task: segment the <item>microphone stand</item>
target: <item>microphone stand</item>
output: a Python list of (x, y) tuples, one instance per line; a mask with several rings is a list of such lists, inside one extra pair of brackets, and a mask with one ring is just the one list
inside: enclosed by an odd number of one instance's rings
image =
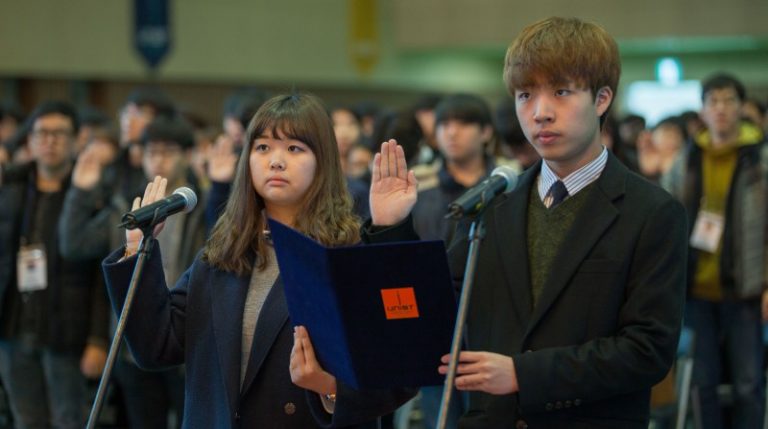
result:
[(471, 224), (468, 236), (470, 243), (459, 302), (459, 306), (456, 319), (450, 353), (450, 359), (443, 390), (436, 428), (445, 429), (447, 421), (448, 410), (453, 390), (461, 343), (463, 337), (471, 290), (473, 285), (480, 244), (485, 236), (485, 228), (484, 219), (485, 207), (475, 217)]
[(154, 228), (157, 223), (157, 212), (154, 219), (146, 226), (142, 227), (143, 236), (138, 247), (138, 256), (130, 282), (126, 296), (113, 338), (109, 350), (106, 363), (102, 373), (96, 396), (90, 413), (86, 428), (89, 429), (94, 429), (102, 407), (111, 374), (121, 345), (123, 334), (128, 316), (130, 312), (137, 285), (142, 275), (146, 259), (149, 258), (154, 246), (153, 234)]

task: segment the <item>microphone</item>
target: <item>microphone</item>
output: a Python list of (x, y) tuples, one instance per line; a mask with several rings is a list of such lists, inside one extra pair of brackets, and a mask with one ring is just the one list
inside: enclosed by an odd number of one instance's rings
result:
[(188, 212), (194, 209), (197, 203), (197, 196), (190, 188), (182, 187), (175, 190), (172, 195), (143, 207), (124, 214), (118, 227), (122, 227), (128, 229), (134, 229), (157, 224), (161, 222), (169, 216), (181, 211)]
[(504, 192), (509, 192), (516, 186), (518, 179), (517, 175), (513, 168), (506, 166), (499, 166), (493, 170), (489, 177), (477, 185), (467, 191), (448, 206), (448, 212), (445, 217), (447, 219), (451, 218), (458, 219), (476, 214), (490, 203), (495, 197)]

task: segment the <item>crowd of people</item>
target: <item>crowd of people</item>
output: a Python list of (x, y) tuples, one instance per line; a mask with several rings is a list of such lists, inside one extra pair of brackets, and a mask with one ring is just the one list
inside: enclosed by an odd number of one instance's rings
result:
[[(192, 418), (215, 427), (229, 415), (206, 402), (205, 388), (230, 396), (252, 381), (238, 365), (233, 386), (225, 374), (203, 374), (202, 362), (216, 358), (201, 345), (192, 353), (189, 343), (202, 341), (218, 319), (199, 309), (208, 298), (203, 285), (219, 270), (237, 273), (219, 280), (228, 284), (246, 276), (235, 327), (245, 306), (256, 305), (264, 318), (275, 317), (269, 288), (279, 275), (263, 231), (263, 214), (284, 219), (333, 245), (359, 242), (358, 228), (373, 216), (361, 239), (375, 242), (380, 225), (397, 225), (410, 218), (417, 237), (451, 242), (466, 240), (461, 224), (444, 219), (447, 204), (486, 178), (497, 165), (509, 165), (524, 176), (553, 160), (549, 169), (525, 183), (541, 192), (544, 204), (553, 203), (543, 184), (547, 176), (564, 179), (567, 193), (558, 219), (522, 196), (522, 213), (532, 220), (518, 239), (530, 246), (531, 308), (551, 308), (542, 325), (564, 309), (548, 293), (549, 272), (563, 269), (552, 249), (531, 239), (531, 230), (548, 236), (556, 224), (567, 229), (583, 206), (601, 216), (591, 195), (618, 191), (600, 181), (582, 188), (565, 179), (572, 171), (545, 147), (532, 144), (531, 129), (553, 119), (529, 102), (549, 90), (565, 99), (555, 81), (535, 81), (539, 69), (518, 70), (508, 61), (505, 77), (512, 96), (493, 106), (476, 94), (431, 94), (417, 98), (409, 108), (395, 110), (366, 99), (355, 105), (328, 104), (304, 94), (277, 95), (254, 89), (237, 90), (223, 105), (221, 124), (209, 124), (181, 111), (158, 87), (136, 87), (116, 113), (62, 101), (43, 101), (27, 114), (10, 103), (0, 108), (0, 382), (6, 398), (3, 418), (8, 427), (83, 428), (93, 397), (93, 385), (103, 370), (115, 321), (100, 264), (107, 257), (111, 298), (123, 293), (118, 283), (136, 248), (117, 225), (125, 212), (182, 186), (195, 190), (199, 203), (193, 211), (169, 217), (157, 239), (162, 252), (156, 253), (150, 278), (162, 290), (145, 288), (141, 306), (177, 306), (194, 307), (201, 313), (184, 321), (202, 335), (194, 339), (173, 330), (174, 320), (143, 317), (142, 328), (161, 331), (165, 342), (152, 342), (134, 326), (115, 366), (108, 406), (113, 412), (101, 418), (103, 427), (166, 428)], [(766, 250), (768, 246), (768, 119), (765, 104), (751, 98), (737, 77), (719, 72), (702, 80), (702, 108), (647, 125), (640, 115), (614, 116), (609, 110), (617, 82), (593, 82), (579, 74), (570, 77), (587, 87), (599, 118), (596, 162), (628, 187), (620, 211), (637, 223), (653, 222), (654, 230), (638, 232), (624, 219), (598, 243), (625, 260), (576, 274), (570, 299), (577, 305), (589, 305), (589, 284), (627, 269), (629, 278), (662, 286), (672, 279), (687, 278), (683, 323), (696, 334), (693, 381), (704, 427), (761, 428), (765, 412), (765, 370), (763, 324), (768, 317)], [(339, 395), (338, 424), (349, 424), (390, 412), (414, 392), (353, 392), (320, 376), (294, 379), (295, 384), (320, 395), (304, 409), (295, 389), (257, 390), (237, 405), (247, 422), (269, 421), (253, 414), (274, 404), (276, 417), (298, 415), (307, 422), (329, 405), (326, 395)], [(644, 305), (663, 305), (654, 297), (623, 289), (620, 294), (595, 298), (605, 307), (579, 327), (545, 326), (549, 335), (570, 343), (619, 319), (639, 338), (675, 320), (647, 316), (654, 308), (612, 310), (625, 298)], [(299, 197), (317, 200), (310, 212), (283, 210), (304, 207), (258, 186), (256, 176), (277, 166), (255, 158), (283, 150), (308, 173)], [(604, 348), (629, 346), (603, 344), (567, 357), (534, 353), (516, 359), (515, 388), (524, 393), (546, 388), (548, 364), (579, 368), (581, 353), (605, 353)], [(462, 414), (485, 407), (572, 408), (581, 402), (579, 396), (539, 405), (531, 396), (519, 402), (487, 402), (475, 393), (454, 395), (448, 425), (455, 428)], [(417, 198), (384, 222), (373, 201), (386, 174), (417, 187)], [(687, 260), (685, 275), (645, 267), (638, 253), (673, 258), (686, 253), (655, 248), (687, 223)], [(482, 329), (516, 322), (508, 308), (476, 307), (470, 339), (485, 338)], [(278, 328), (274, 347), (287, 360), (263, 364), (288, 366), (289, 351), (307, 353), (305, 331)], [(427, 428), (436, 420), (442, 386), (421, 388), (419, 404)], [(645, 192), (653, 203), (666, 204), (655, 188), (683, 204), (685, 215), (670, 208), (661, 217), (634, 194)], [(477, 279), (483, 305), (497, 300), (498, 273)], [(414, 177), (381, 169), (391, 157), (407, 164)], [(586, 373), (608, 385), (620, 371), (606, 362), (606, 370)], [(717, 387), (727, 383), (733, 386), (730, 404), (722, 409)], [(531, 350), (545, 349), (552, 340), (543, 333), (526, 343)], [(516, 353), (487, 339), (483, 350)], [(370, 416), (343, 412), (348, 403), (371, 412)], [(636, 418), (634, 409), (615, 403), (615, 410)], [(151, 301), (175, 285), (167, 301)], [(493, 236), (487, 250), (510, 235)], [(634, 397), (616, 388), (623, 404)], [(523, 334), (505, 326), (510, 339)], [(311, 161), (300, 161), (301, 153), (314, 153)], [(504, 266), (485, 266), (486, 271), (505, 271)], [(255, 327), (242, 319), (242, 333)], [(244, 345), (243, 363), (253, 357)], [(286, 383), (282, 373), (269, 383)], [(635, 378), (649, 375), (638, 369)], [(626, 349), (615, 352), (626, 359)]]

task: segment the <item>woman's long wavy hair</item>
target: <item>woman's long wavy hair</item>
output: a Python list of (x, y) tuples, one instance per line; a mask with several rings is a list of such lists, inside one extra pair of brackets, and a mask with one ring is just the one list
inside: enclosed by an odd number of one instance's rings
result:
[(265, 102), (253, 117), (246, 131), (246, 140), (238, 164), (232, 190), (224, 211), (215, 225), (203, 252), (203, 260), (216, 268), (242, 275), (250, 273), (255, 268), (263, 270), (267, 265), (265, 227), (264, 200), (253, 187), (249, 160), (255, 138), (269, 132), (276, 136), (280, 132), (287, 138), (301, 141), (309, 146), (318, 161), (314, 179), (302, 199), (302, 207), (293, 227), (326, 246), (348, 245), (359, 242), (359, 221), (352, 211), (352, 203), (341, 168), (338, 150), (331, 120), (321, 100), (314, 95), (297, 93), (277, 96)]

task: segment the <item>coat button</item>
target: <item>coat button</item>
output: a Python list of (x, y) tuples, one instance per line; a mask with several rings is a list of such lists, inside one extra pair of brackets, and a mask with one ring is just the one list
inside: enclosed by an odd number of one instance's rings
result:
[(294, 403), (290, 402), (289, 402), (284, 405), (284, 410), (287, 415), (293, 415), (296, 411), (296, 407)]
[(563, 403), (561, 401), (557, 401), (555, 404), (555, 409), (559, 410), (563, 408)]
[(515, 429), (528, 429), (528, 424), (524, 420), (520, 419), (516, 421)]
[(566, 400), (564, 404), (565, 408), (570, 408), (573, 404), (571, 400)]
[(552, 411), (554, 407), (553, 403), (546, 403), (545, 408), (546, 411)]
[(574, 406), (580, 406), (582, 402), (580, 399), (575, 399), (573, 402)]

